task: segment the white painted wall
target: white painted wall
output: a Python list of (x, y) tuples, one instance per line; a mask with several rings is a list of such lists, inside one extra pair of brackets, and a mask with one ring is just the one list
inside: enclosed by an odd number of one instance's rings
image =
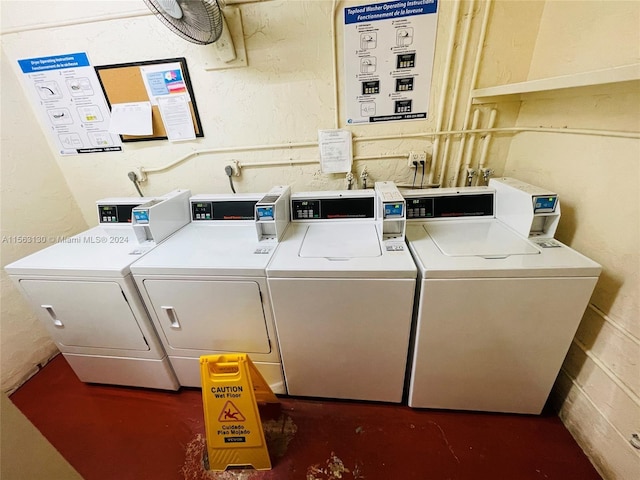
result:
[[(528, 133), (514, 136), (503, 173), (556, 191), (560, 195), (563, 214), (556, 237), (602, 264), (603, 272), (556, 384), (552, 397), (564, 422), (606, 479), (635, 479), (640, 473), (640, 452), (629, 444), (632, 433), (640, 432), (640, 227), (640, 140), (602, 136)], [(532, 79), (564, 75), (635, 63), (640, 59), (640, 2), (578, 2), (546, 1), (528, 75)], [(517, 120), (518, 126), (544, 126), (640, 132), (640, 81), (631, 83), (584, 88), (536, 96), (522, 102)]]
[[(99, 65), (186, 56), (205, 137), (196, 141), (178, 144), (161, 141), (126, 144), (124, 153), (109, 153), (56, 158), (61, 169), (88, 223), (94, 224), (92, 201), (105, 196), (136, 194), (126, 174), (136, 166), (155, 167), (165, 165), (195, 150), (230, 147), (317, 141), (317, 129), (334, 128), (334, 93), (331, 24), (332, 1), (273, 1), (245, 4), (241, 7), (249, 67), (245, 68), (208, 72), (202, 68), (211, 52), (211, 47), (190, 44), (174, 35), (152, 15), (145, 13), (125, 19), (98, 21), (3, 35), (2, 48), (12, 60), (64, 52), (86, 51), (93, 65)], [(206, 154), (186, 162), (163, 174), (152, 175), (144, 187), (145, 193), (158, 194), (176, 188), (190, 188), (195, 194), (229, 190), (224, 168), (233, 159), (249, 162), (274, 159), (318, 159), (317, 147), (307, 149), (269, 150), (258, 153)], [(294, 191), (344, 187), (344, 175), (321, 175), (317, 165), (246, 170), (236, 181), (238, 191), (265, 191), (275, 184), (290, 183)], [(141, 2), (119, 1), (59, 2), (51, 17), (30, 18), (15, 12), (18, 4), (28, 4), (30, 9), (37, 11), (38, 2), (3, 2), (11, 13), (6, 29), (14, 32), (17, 25), (89, 18), (106, 11), (112, 13), (136, 11)], [(355, 154), (407, 154), (411, 148), (430, 149), (430, 142), (423, 140), (394, 140), (357, 145)], [(409, 183), (413, 176), (402, 161), (368, 161), (370, 180), (391, 179)], [(367, 136), (422, 132), (434, 126), (431, 120), (354, 128), (354, 134)], [(439, 29), (445, 31), (449, 23), (448, 6), (442, 6)], [(442, 51), (433, 77), (440, 84)], [(364, 161), (353, 166), (357, 176), (364, 167)], [(341, 38), (341, 22), (338, 14), (338, 29)]]

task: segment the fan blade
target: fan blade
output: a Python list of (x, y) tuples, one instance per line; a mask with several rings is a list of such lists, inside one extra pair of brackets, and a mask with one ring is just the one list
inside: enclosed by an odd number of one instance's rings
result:
[(182, 10), (176, 0), (157, 0), (159, 5), (165, 13), (175, 19), (181, 19), (183, 15)]

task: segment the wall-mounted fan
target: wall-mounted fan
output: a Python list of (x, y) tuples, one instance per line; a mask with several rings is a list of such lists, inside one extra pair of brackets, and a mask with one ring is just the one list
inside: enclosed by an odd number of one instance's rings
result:
[(230, 62), (236, 59), (236, 54), (233, 42), (218, 0), (144, 0), (145, 3), (154, 14), (172, 31), (189, 42), (201, 45), (213, 44), (220, 59), (225, 62)]

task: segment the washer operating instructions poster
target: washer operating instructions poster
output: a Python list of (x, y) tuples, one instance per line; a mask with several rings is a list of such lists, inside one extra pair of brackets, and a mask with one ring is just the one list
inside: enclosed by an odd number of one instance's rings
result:
[(53, 56), (22, 59), (18, 61), (34, 103), (46, 128), (52, 136), (61, 155), (71, 155), (100, 152), (122, 151), (121, 143), (117, 135), (109, 133), (110, 111), (94, 69), (90, 64), (86, 53), (73, 53)]
[(427, 119), (437, 24), (437, 0), (402, 0), (348, 7), (344, 8), (344, 44), (346, 104), (346, 124), (356, 124)]

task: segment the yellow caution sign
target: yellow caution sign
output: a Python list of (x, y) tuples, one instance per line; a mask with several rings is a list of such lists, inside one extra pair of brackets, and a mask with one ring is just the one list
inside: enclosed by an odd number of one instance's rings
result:
[(246, 354), (229, 354), (227, 355), (210, 355), (200, 357), (203, 402), (204, 410), (208, 457), (210, 470), (222, 471), (230, 467), (251, 466), (258, 470), (270, 470), (271, 465), (257, 403), (280, 403), (268, 384)]

